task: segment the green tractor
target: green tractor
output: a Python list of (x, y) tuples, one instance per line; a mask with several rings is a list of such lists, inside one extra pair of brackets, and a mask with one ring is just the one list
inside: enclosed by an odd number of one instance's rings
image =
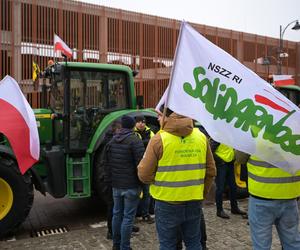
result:
[(138, 115), (144, 115), (149, 126), (155, 130), (159, 127), (156, 114), (153, 109), (137, 109), (137, 106), (141, 107), (143, 103), (142, 97), (136, 98), (134, 92), (134, 73), (129, 67), (121, 65), (90, 63), (63, 62), (50, 65), (41, 75), (43, 83), (42, 88), (41, 102), (44, 108), (34, 110), (40, 137), (40, 160), (22, 176), (15, 157), (5, 137), (0, 135), (0, 236), (3, 236), (17, 228), (26, 218), (33, 204), (34, 194), (33, 187), (45, 195), (47, 193), (56, 198), (67, 197), (77, 199), (97, 194), (101, 194), (105, 188), (102, 161), (104, 147), (107, 142), (106, 135), (111, 129), (112, 122), (119, 120), (125, 114), (134, 117)]

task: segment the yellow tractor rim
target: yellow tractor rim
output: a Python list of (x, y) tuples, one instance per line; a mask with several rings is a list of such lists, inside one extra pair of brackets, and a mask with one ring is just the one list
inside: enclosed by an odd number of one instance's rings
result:
[(9, 212), (12, 206), (13, 202), (13, 194), (12, 190), (10, 186), (4, 179), (0, 178), (0, 220), (2, 220)]

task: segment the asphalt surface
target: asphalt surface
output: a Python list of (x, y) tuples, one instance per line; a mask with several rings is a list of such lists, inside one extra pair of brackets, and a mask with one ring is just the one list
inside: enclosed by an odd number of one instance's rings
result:
[[(58, 200), (50, 197), (43, 197), (40, 195), (36, 195), (33, 207), (28, 218), (18, 231), (13, 236), (4, 240), (0, 241), (0, 249), (31, 249), (35, 250), (46, 249), (112, 249), (112, 241), (106, 239), (106, 232), (105, 211), (98, 200), (94, 199), (76, 200), (62, 199)], [(251, 242), (247, 220), (238, 215), (231, 215), (230, 220), (225, 220), (216, 216), (215, 204), (209, 203), (204, 205), (204, 213), (206, 221), (208, 239), (207, 243), (208, 249), (213, 250), (225, 249), (242, 250), (251, 249)], [(159, 248), (155, 227), (155, 224), (150, 224), (137, 220), (136, 224), (140, 227), (140, 232), (133, 235), (132, 240), (132, 248), (136, 250), (155, 250)], [(273, 240), (272, 249), (281, 249), (280, 243), (277, 234), (273, 228)], [(248, 200), (239, 200), (240, 208), (247, 210)], [(228, 201), (224, 201), (225, 210), (230, 214), (230, 206)]]

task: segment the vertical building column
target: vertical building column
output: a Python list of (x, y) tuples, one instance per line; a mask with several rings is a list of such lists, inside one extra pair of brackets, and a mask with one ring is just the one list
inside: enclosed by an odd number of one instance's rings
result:
[(19, 82), (21, 81), (22, 73), (22, 66), (21, 59), (22, 61), (21, 54), (21, 2), (19, 1), (12, 1), (12, 30), (11, 37), (12, 57), (12, 74), (18, 83)]
[(103, 6), (100, 18), (100, 23), (99, 27), (100, 29), (98, 33), (99, 35), (99, 39), (100, 43), (99, 48), (99, 61), (102, 63), (106, 63), (107, 61), (108, 43), (108, 19), (106, 16), (106, 8), (104, 7)]
[(82, 62), (84, 58), (83, 55), (83, 36), (84, 38), (83, 31), (83, 6), (81, 2), (80, 4), (78, 4), (77, 14), (78, 16), (78, 22), (77, 39), (78, 44), (77, 53), (77, 60), (78, 62)]
[(240, 33), (239, 38), (237, 41), (237, 58), (239, 61), (243, 63), (244, 59), (244, 50), (243, 37), (243, 33)]

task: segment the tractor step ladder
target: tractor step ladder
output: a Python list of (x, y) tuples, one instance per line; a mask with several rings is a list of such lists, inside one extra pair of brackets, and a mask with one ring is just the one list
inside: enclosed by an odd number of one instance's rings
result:
[(90, 179), (91, 181), (90, 168), (90, 158), (89, 154), (87, 154), (83, 157), (72, 157), (68, 155), (67, 156), (67, 191), (68, 197), (72, 198), (76, 198), (89, 197), (91, 193), (91, 184)]

